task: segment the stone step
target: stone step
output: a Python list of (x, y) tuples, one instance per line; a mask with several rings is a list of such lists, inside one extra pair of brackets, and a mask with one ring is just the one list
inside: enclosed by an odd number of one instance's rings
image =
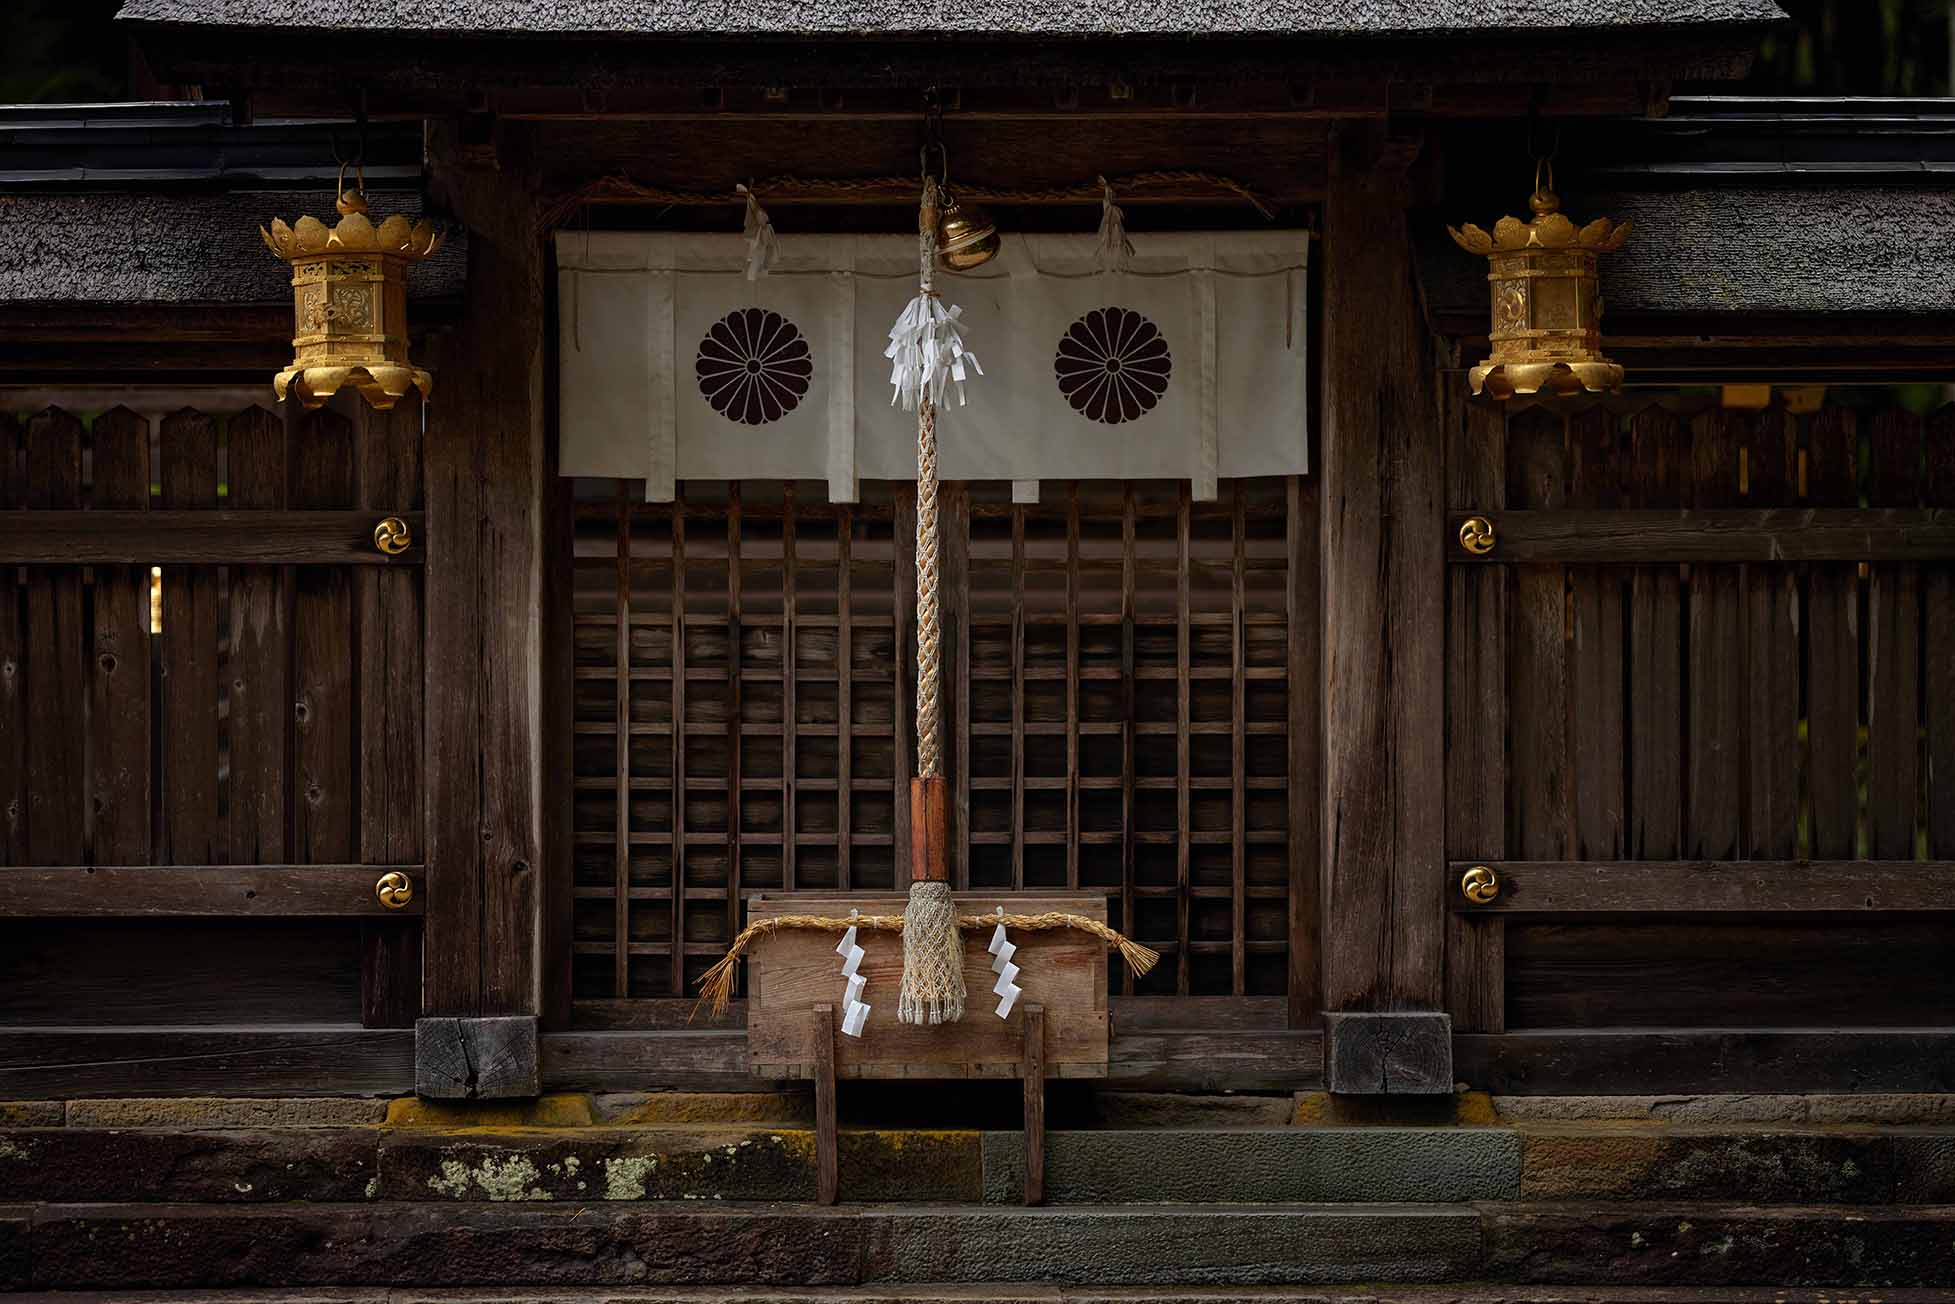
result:
[[(1529, 1200), (1624, 1202), (1683, 1199), (1798, 1204), (1955, 1204), (1955, 1128), (1803, 1128), (1590, 1122), (1458, 1127), (1293, 1127), (1060, 1131), (1047, 1134), (1047, 1204), (1418, 1202)], [(814, 1134), (791, 1126), (749, 1122), (717, 1126), (233, 1127), (21, 1127), (0, 1129), (0, 1199), (64, 1202), (490, 1201), (811, 1200), (815, 1192)], [(844, 1201), (1017, 1203), (1022, 1189), (1022, 1136), (1016, 1132), (845, 1129), (840, 1135), (839, 1173)]]
[(964, 1206), (554, 1204), (379, 1203), (307, 1205), (52, 1205), (0, 1208), (0, 1290), (92, 1290), (355, 1286), (608, 1288), (1006, 1286), (1229, 1288), (1480, 1282), (1516, 1286), (1829, 1288), (1833, 1298), (1891, 1299), (1892, 1289), (1955, 1283), (1955, 1208), (1553, 1204), (1112, 1206), (1034, 1209)]
[[(1950, 1304), (1955, 1289), (1911, 1288), (1884, 1290), (1866, 1299), (1838, 1299), (1828, 1290), (1771, 1287), (1703, 1287), (1655, 1288), (1590, 1285), (1567, 1287), (1470, 1283), (1439, 1286), (1368, 1284), (1358, 1288), (1277, 1286), (1206, 1288), (1109, 1287), (985, 1283), (981, 1284), (778, 1288), (727, 1287), (603, 1290), (602, 1304), (1875, 1304)], [(24, 1292), (10, 1297), (19, 1304), (592, 1304), (592, 1295), (578, 1288), (518, 1287), (513, 1289), (378, 1287), (343, 1288), (129, 1291)]]

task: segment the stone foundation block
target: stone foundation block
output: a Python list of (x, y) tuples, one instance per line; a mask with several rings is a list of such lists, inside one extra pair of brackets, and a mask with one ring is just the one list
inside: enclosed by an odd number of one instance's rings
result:
[(1725, 1200), (1752, 1203), (1941, 1203), (1955, 1201), (1955, 1132), (1918, 1130), (1876, 1132), (1661, 1129), (1624, 1125), (1536, 1125), (1525, 1128), (1521, 1197), (1530, 1200)]
[[(1045, 1192), (1047, 1204), (1415, 1202), (1434, 1203), (1515, 1199), (1520, 1189), (1521, 1138), (1507, 1129), (1377, 1128), (1152, 1132), (1052, 1132), (1047, 1135)], [(1018, 1203), (1023, 1191), (1023, 1133), (995, 1131), (984, 1136), (984, 1196), (991, 1203)]]
[(0, 1132), (0, 1188), (8, 1199), (57, 1202), (198, 1201), (217, 1203), (289, 1201), (360, 1201), (377, 1195), (378, 1134), (374, 1129), (265, 1131), (253, 1130), (178, 1131), (141, 1129), (115, 1130), (68, 1127)]

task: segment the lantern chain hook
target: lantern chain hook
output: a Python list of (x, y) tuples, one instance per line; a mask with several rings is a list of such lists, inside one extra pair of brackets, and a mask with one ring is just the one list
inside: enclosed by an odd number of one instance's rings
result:
[(335, 162), (339, 165), (339, 189), (343, 193), (345, 175), (349, 167), (355, 172), (358, 190), (364, 194), (364, 164), (368, 141), (368, 125), (369, 121), (367, 89), (364, 84), (358, 88), (355, 116), (355, 136), (354, 151), (350, 159), (342, 150), (337, 129), (329, 131), (329, 138)]
[(948, 154), (943, 139), (943, 116), (941, 99), (937, 86), (926, 88), (924, 95), (924, 141), (920, 149), (920, 172), (926, 179), (930, 174), (930, 158), (933, 150), (937, 157), (939, 182), (948, 186)]

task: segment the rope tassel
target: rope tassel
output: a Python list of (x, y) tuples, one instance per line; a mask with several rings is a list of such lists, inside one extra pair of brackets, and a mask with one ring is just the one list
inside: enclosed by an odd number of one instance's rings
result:
[(1134, 246), (1128, 237), (1124, 223), (1124, 210), (1114, 202), (1114, 193), (1111, 185), (1104, 176), (1097, 179), (1102, 189), (1102, 216), (1097, 239), (1096, 259), (1101, 270), (1113, 272), (1126, 271), (1135, 253)]

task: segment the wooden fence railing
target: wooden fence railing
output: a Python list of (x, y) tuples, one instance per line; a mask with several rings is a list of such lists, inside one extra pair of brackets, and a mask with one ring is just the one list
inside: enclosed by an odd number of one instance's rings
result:
[[(1573, 1050), (1602, 1032), (1675, 1048), (1680, 1029), (1743, 1029), (1764, 1041), (1702, 1044), (1726, 1075), (1742, 1059), (1746, 1089), (1805, 1089), (1781, 1070), (1803, 1063), (1806, 1082), (1824, 1082), (1814, 1039), (1840, 1035), (1839, 1054), (1881, 1063), (1889, 1086), (1955, 1084), (1955, 972), (1937, 960), (1955, 938), (1955, 407), (1922, 416), (1860, 392), (1810, 412), (1736, 409), (1680, 394), (1574, 407), (1462, 405), (1451, 422), (1451, 531), (1476, 514), (1492, 522), (1496, 546), (1478, 558), (1450, 537), (1448, 865), (1450, 1006), (1462, 1031), (1512, 1035), (1468, 1038), (1461, 1062), (1509, 1088), (1630, 1090), (1696, 1083), (1711, 1061), (1674, 1052), (1625, 1061)], [(1478, 864), (1493, 868), (1503, 885), (1491, 902), (1468, 901), (1459, 879)], [(1867, 1037), (1905, 1026), (1919, 1051), (1868, 1049)]]
[[(106, 1028), (154, 1043), (154, 1025), (407, 1027), (418, 1012), (423, 875), (421, 455), (418, 408), (387, 415), (322, 411), (292, 420), (260, 409), (0, 413), (0, 958), (0, 1075), (113, 1054)], [(416, 899), (395, 910), (376, 899), (376, 880), (391, 869), (411, 878)], [(375, 524), (397, 515), (417, 542), (396, 556), (375, 547)], [(298, 1055), (347, 1053), (332, 1038)]]

